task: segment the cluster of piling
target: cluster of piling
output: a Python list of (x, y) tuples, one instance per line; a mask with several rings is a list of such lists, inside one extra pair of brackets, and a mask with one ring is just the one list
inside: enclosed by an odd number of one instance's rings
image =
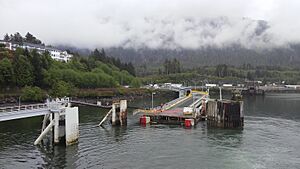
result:
[(243, 102), (242, 101), (222, 100), (209, 100), (207, 103), (207, 122), (208, 126), (226, 128), (240, 128), (244, 126), (243, 104)]
[(111, 124), (114, 126), (119, 126), (117, 125), (123, 126), (127, 125), (127, 100), (121, 100), (116, 102), (115, 101), (112, 105), (112, 108), (110, 110), (99, 124), (99, 126), (102, 126), (104, 122), (110, 119)]

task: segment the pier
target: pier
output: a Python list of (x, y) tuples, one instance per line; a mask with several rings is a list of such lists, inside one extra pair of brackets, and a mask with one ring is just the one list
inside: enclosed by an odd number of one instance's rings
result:
[(199, 121), (203, 120), (207, 120), (207, 123), (209, 126), (226, 128), (242, 128), (244, 124), (243, 107), (243, 101), (226, 100), (222, 100), (222, 92), (220, 87), (220, 99), (218, 100), (209, 99), (209, 93), (193, 90), (181, 90), (183, 91), (178, 98), (158, 107), (148, 110), (136, 110), (132, 115), (140, 115), (140, 124), (144, 125), (149, 124), (158, 124), (181, 125), (187, 127), (191, 127), (196, 125)]
[(138, 110), (133, 114), (142, 114), (141, 118), (140, 119), (140, 123), (144, 125), (149, 123), (150, 124), (164, 124), (189, 125), (193, 125), (197, 124), (200, 120), (204, 118), (204, 114), (201, 112), (202, 106), (203, 108), (202, 104), (208, 96), (208, 93), (204, 92), (192, 91), (190, 92), (186, 92), (186, 94), (185, 95), (167, 103), (162, 106), (157, 107), (151, 110)]
[(53, 143), (56, 144), (63, 143), (69, 145), (76, 143), (79, 137), (79, 130), (78, 125), (79, 127), (78, 107), (71, 107), (69, 98), (61, 98), (63, 99), (47, 100), (46, 103), (38, 104), (22, 105), (10, 107), (0, 107), (0, 122), (1, 122), (26, 118), (40, 116), (44, 116), (42, 123), (41, 133), (34, 143), (36, 145), (42, 142), (43, 139), (47, 137), (47, 135), (53, 133)]

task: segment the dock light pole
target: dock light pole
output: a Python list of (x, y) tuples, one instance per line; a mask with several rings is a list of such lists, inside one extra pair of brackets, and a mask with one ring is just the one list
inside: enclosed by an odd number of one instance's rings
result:
[(220, 100), (222, 100), (222, 87), (219, 87), (220, 93)]
[(154, 97), (153, 96), (157, 93), (153, 92), (152, 93), (152, 111), (153, 109), (153, 99)]
[(21, 97), (20, 95), (18, 99), (19, 103), (18, 102), (19, 105), (19, 109), (20, 111), (21, 103)]

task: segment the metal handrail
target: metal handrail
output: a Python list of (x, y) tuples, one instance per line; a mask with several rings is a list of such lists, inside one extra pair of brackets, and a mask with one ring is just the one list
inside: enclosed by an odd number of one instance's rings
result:
[(44, 108), (48, 108), (48, 105), (45, 103), (41, 104), (37, 104), (23, 105), (19, 106), (5, 107), (0, 107), (0, 112), (12, 112), (24, 110), (32, 110)]

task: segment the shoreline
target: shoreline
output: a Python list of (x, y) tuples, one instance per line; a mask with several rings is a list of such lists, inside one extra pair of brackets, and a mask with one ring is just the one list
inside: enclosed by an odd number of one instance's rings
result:
[[(104, 104), (111, 104), (113, 101), (118, 100), (125, 99), (129, 101), (130, 102), (135, 99), (139, 99), (147, 97), (151, 97), (151, 92), (155, 92), (159, 95), (166, 95), (175, 96), (176, 93), (172, 91), (164, 90), (154, 90), (142, 88), (98, 88), (96, 89), (76, 89), (74, 93), (70, 96), (69, 96), (72, 100), (76, 100), (97, 103), (95, 102), (100, 101)], [(20, 90), (16, 92), (8, 93), (0, 93), (0, 107), (13, 106), (18, 106), (21, 94)], [(27, 104), (40, 103), (42, 102), (33, 102), (25, 101), (21, 99), (21, 104), (23, 105)]]

